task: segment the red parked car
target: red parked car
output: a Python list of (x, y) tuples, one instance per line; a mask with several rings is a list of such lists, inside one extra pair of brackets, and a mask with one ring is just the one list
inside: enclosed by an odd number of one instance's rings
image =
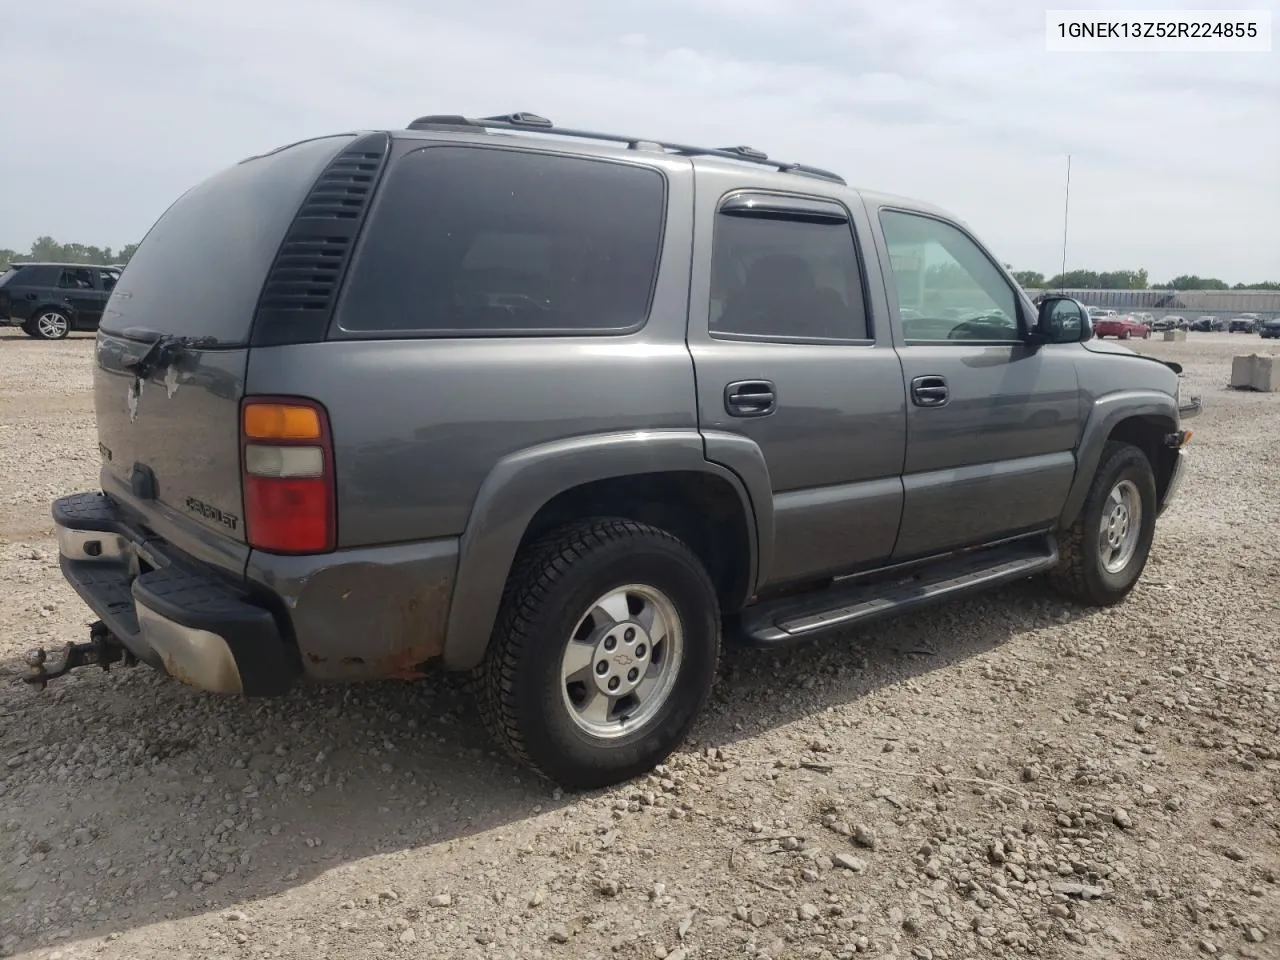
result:
[(1150, 336), (1150, 330), (1145, 324), (1128, 315), (1113, 316), (1094, 318), (1093, 323), (1094, 336), (1100, 337), (1112, 336), (1122, 340), (1136, 337), (1145, 339)]

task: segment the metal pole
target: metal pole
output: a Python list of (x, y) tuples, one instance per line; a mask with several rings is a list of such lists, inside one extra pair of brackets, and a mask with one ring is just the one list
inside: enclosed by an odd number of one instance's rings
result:
[(1064, 201), (1064, 222), (1063, 245), (1062, 268), (1061, 273), (1062, 281), (1059, 289), (1065, 290), (1065, 278), (1067, 258), (1067, 244), (1068, 226), (1071, 156), (1067, 155), (1067, 160), (1066, 183)]

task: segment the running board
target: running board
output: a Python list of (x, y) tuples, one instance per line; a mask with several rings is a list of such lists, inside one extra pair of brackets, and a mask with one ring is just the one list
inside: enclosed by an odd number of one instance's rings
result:
[(1058, 562), (1058, 548), (1052, 535), (984, 549), (917, 569), (910, 574), (874, 582), (836, 584), (813, 595), (768, 601), (746, 609), (741, 616), (742, 641), (750, 646), (774, 646), (800, 642), (886, 616), (899, 614), (934, 602), (1022, 579), (1052, 569)]

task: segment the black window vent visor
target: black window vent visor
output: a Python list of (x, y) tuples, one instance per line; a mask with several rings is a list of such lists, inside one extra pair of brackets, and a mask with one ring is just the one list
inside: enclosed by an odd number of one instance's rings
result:
[(254, 347), (322, 341), (326, 336), (339, 288), (355, 239), (364, 221), (374, 189), (386, 163), (391, 138), (385, 132), (361, 136), (330, 162), (302, 203), (276, 255), (256, 308), (251, 340)]

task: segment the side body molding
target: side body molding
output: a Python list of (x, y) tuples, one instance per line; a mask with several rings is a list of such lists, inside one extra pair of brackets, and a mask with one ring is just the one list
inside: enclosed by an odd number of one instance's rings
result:
[(1167, 422), (1167, 429), (1173, 432), (1179, 419), (1175, 399), (1168, 394), (1153, 390), (1123, 390), (1097, 397), (1088, 412), (1076, 451), (1076, 472), (1060, 517), (1060, 525), (1065, 528), (1073, 523), (1082, 508), (1090, 485), (1097, 470), (1107, 438), (1120, 422), (1134, 417), (1157, 418)]
[(562, 492), (589, 482), (638, 474), (666, 472), (697, 472), (714, 474), (729, 482), (738, 494), (747, 517), (751, 554), (750, 583), (755, 584), (758, 539), (753, 514), (753, 501), (736, 473), (706, 459), (702, 435), (696, 429), (627, 432), (569, 438), (525, 449), (500, 460), (481, 485), (461, 539), (456, 580), (447, 621), (443, 658), (445, 669), (466, 670), (480, 664), (495, 622), (506, 580), (527, 525), (543, 505)]

